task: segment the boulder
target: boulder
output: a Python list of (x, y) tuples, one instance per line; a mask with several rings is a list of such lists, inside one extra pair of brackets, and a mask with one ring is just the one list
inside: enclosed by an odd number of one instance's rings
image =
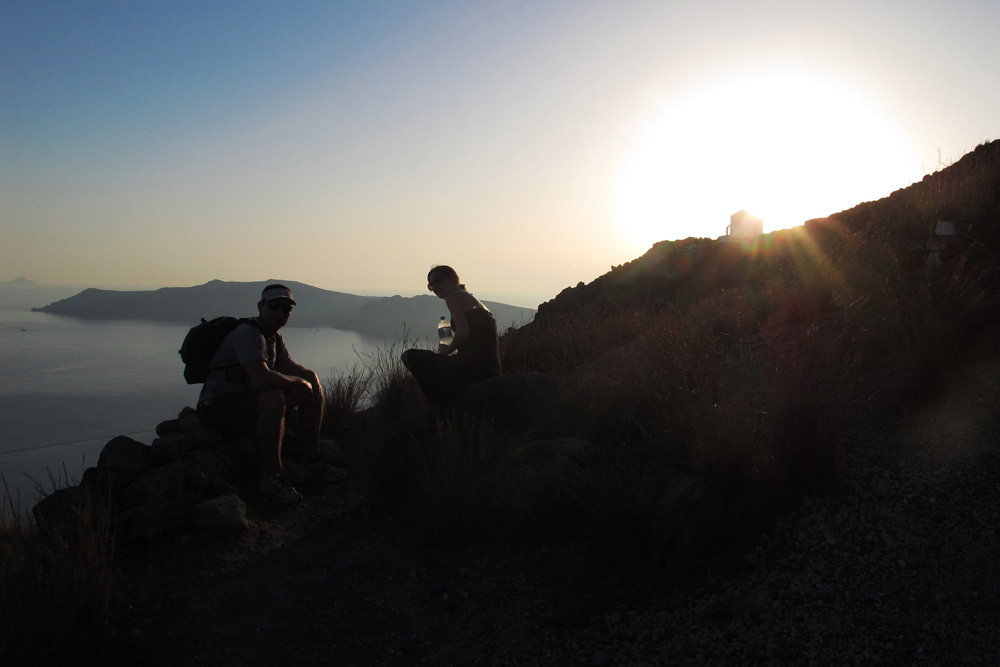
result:
[(182, 459), (150, 470), (139, 477), (124, 490), (121, 504), (128, 509), (135, 508), (151, 502), (162, 500), (177, 506), (177, 513), (184, 516), (195, 503), (201, 500), (210, 485), (210, 477), (203, 467), (197, 462), (191, 459)]
[(181, 434), (192, 436), (203, 447), (215, 446), (222, 439), (219, 433), (208, 428), (194, 415), (161, 422), (156, 427), (157, 436), (161, 438)]
[(180, 511), (177, 505), (162, 497), (154, 496), (147, 499), (142, 505), (124, 510), (118, 516), (118, 531), (127, 541), (153, 541), (182, 526), (184, 522), (185, 513)]
[(128, 540), (154, 540), (184, 525), (192, 509), (204, 499), (212, 487), (212, 477), (201, 462), (192, 457), (175, 461), (152, 469), (143, 474), (124, 490), (121, 501), (122, 511), (119, 516), (120, 531)]
[(150, 446), (151, 450), (151, 458), (155, 464), (162, 465), (186, 457), (196, 448), (198, 441), (186, 433), (180, 432), (174, 432), (156, 438)]
[(109, 469), (114, 487), (121, 488), (126, 487), (147, 470), (152, 463), (150, 447), (126, 436), (118, 436), (109, 441), (101, 451), (98, 461), (98, 467)]
[(189, 458), (196, 463), (212, 478), (228, 478), (231, 470), (232, 463), (230, 458), (220, 450), (214, 449), (199, 449), (191, 452)]
[(239, 495), (239, 489), (228, 481), (219, 477), (212, 477), (208, 491), (208, 494), (212, 497), (232, 494)]
[(197, 416), (197, 412), (194, 408), (186, 407), (180, 411), (177, 418), (160, 422), (155, 429), (157, 436), (162, 436), (180, 432), (186, 432), (194, 428), (200, 427), (204, 428)]
[(39, 501), (32, 509), (32, 513), (37, 525), (51, 531), (56, 531), (60, 533), (73, 533), (78, 525), (87, 500), (87, 493), (82, 487), (76, 486), (56, 490)]
[[(255, 434), (249, 434), (232, 441), (234, 451), (238, 459), (243, 461), (253, 467), (258, 467), (262, 463), (259, 440)], [(287, 453), (283, 445), (283, 455)]]
[(158, 539), (197, 519), (200, 528), (222, 527), (228, 532), (236, 530), (238, 512), (222, 501), (195, 511), (211, 495), (236, 497), (237, 490), (226, 481), (230, 466), (229, 457), (217, 450), (193, 450), (188, 456), (148, 470), (123, 491), (119, 505), (121, 510), (118, 517), (119, 533), (127, 540), (149, 541)]
[(101, 498), (110, 499), (112, 503), (116, 502), (125, 486), (115, 486), (115, 477), (112, 469), (108, 467), (88, 467), (83, 474), (79, 486), (94, 498)]
[(190, 523), (197, 527), (207, 531), (237, 533), (246, 531), (250, 526), (246, 516), (246, 505), (235, 493), (221, 496), (211, 498), (200, 503), (192, 509), (189, 519)]
[(512, 373), (495, 377), (476, 384), (468, 389), (459, 404), (462, 409), (471, 413), (484, 416), (491, 421), (498, 432), (521, 434), (537, 429), (552, 422), (558, 405), (559, 389), (555, 381), (547, 376), (537, 373)]

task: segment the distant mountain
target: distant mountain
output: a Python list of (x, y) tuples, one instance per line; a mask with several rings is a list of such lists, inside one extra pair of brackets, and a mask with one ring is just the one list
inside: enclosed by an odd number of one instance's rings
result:
[(78, 288), (40, 284), (24, 277), (20, 277), (15, 280), (0, 282), (0, 311), (29, 311), (33, 308), (68, 296), (76, 292)]
[[(272, 280), (259, 282), (228, 282), (214, 280), (205, 284), (192, 287), (171, 287), (148, 291), (121, 291), (90, 288), (75, 295), (32, 310), (87, 319), (116, 320), (142, 320), (194, 324), (202, 318), (210, 319), (222, 315), (248, 316), (256, 314), (256, 305), (263, 287), (273, 282), (280, 282), (290, 287), (298, 303), (291, 320), (291, 326), (328, 327), (357, 331), (370, 338), (393, 340), (401, 337), (405, 327), (412, 328), (415, 339), (421, 339), (434, 331), (439, 317), (447, 314), (442, 302), (431, 296), (409, 297), (379, 297), (361, 296), (326, 290), (293, 281)], [(501, 330), (528, 322), (534, 314), (533, 310), (488, 301), (487, 306), (494, 312)]]
[(0, 287), (39, 287), (38, 283), (22, 276), (19, 276), (13, 280), (1, 283), (0, 282)]
[[(169, 322), (196, 322), (203, 317), (207, 319), (222, 315), (250, 316), (256, 313), (256, 305), (263, 287), (275, 281), (249, 282), (228, 282), (214, 280), (204, 284), (192, 287), (168, 287), (150, 291), (124, 291), (89, 288), (73, 296), (33, 310), (88, 319), (123, 320), (147, 320)], [(299, 305), (292, 320), (297, 326), (339, 326), (357, 315), (364, 304), (372, 298), (334, 292), (291, 281), (281, 281), (291, 288)]]

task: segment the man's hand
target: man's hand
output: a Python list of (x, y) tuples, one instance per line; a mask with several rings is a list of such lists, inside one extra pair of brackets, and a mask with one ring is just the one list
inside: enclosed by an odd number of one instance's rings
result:
[(318, 404), (322, 404), (324, 399), (322, 385), (315, 373), (310, 373), (311, 377), (302, 378), (302, 381), (308, 386), (312, 401)]
[(313, 400), (318, 404), (322, 404), (324, 401), (324, 396), (321, 382), (317, 379), (311, 383), (312, 387), (313, 396)]

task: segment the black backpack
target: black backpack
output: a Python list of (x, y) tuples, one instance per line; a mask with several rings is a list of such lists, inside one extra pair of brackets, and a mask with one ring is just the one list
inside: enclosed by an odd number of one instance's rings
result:
[(226, 337), (240, 324), (250, 324), (259, 329), (259, 324), (254, 318), (239, 318), (228, 316), (222, 316), (209, 320), (202, 318), (201, 323), (191, 328), (185, 337), (179, 352), (184, 366), (184, 377), (188, 384), (203, 383), (211, 369), (210, 364), (215, 353)]

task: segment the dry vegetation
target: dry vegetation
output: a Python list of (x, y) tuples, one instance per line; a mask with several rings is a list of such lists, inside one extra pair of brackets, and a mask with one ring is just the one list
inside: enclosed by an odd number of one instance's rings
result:
[[(842, 433), (868, 411), (917, 409), (949, 371), (961, 366), (968, 342), (992, 330), (1000, 313), (1000, 143), (985, 144), (950, 169), (880, 200), (745, 244), (694, 240), (658, 244), (646, 255), (543, 305), (535, 321), (502, 336), (504, 371), (541, 372), (557, 380), (563, 392), (563, 409), (545, 430), (516, 439), (445, 414), (430, 425), (393, 410), (380, 412), (377, 438), (368, 427), (357, 442), (382, 454), (372, 457), (373, 492), (383, 510), (404, 516), (425, 535), (465, 541), (498, 538), (506, 545), (543, 539), (572, 546), (577, 567), (612, 569), (619, 575), (644, 576), (703, 561), (758, 534), (805, 494), (825, 491), (837, 483)], [(665, 468), (678, 469), (705, 482), (708, 501), (666, 541), (651, 537), (650, 491)], [(562, 480), (545, 473), (554, 437), (576, 437), (594, 442), (598, 452), (587, 459), (584, 472)], [(959, 233), (937, 267), (928, 265), (928, 243), (940, 218), (956, 221)], [(383, 395), (405, 396), (408, 378), (390, 365), (393, 380), (382, 384)]]
[(107, 503), (82, 494), (68, 514), (32, 521), (17, 504), (4, 481), (4, 504), (0, 516), (0, 664), (19, 665), (100, 664), (110, 653), (109, 647), (114, 634), (111, 621), (117, 609), (116, 552)]
[[(546, 430), (521, 436), (499, 435), (487, 425), (446, 411), (427, 419), (411, 408), (412, 383), (397, 359), (407, 340), (359, 361), (354, 372), (331, 381), (327, 432), (336, 435), (369, 483), (372, 507), (436, 546), (502, 543), (508, 547), (545, 545), (566, 551), (569, 567), (632, 577), (664, 577), (738, 548), (744, 538), (757, 535), (805, 494), (819, 492), (838, 482), (838, 448), (843, 430), (869, 410), (914, 410), (948, 371), (962, 363), (967, 342), (996, 325), (1000, 307), (1000, 141), (983, 145), (951, 168), (886, 198), (743, 245), (692, 240), (658, 244), (648, 254), (544, 305), (532, 323), (505, 333), (502, 340), (504, 371), (543, 372), (561, 386), (563, 408)], [(33, 524), (8, 500), (0, 535), (0, 662), (16, 665), (23, 656), (52, 656), (51, 663), (72, 662), (69, 656), (98, 655), (114, 612), (114, 539), (100, 503), (84, 498), (74, 527)], [(666, 536), (651, 529), (650, 490), (665, 469), (680, 470), (705, 482), (706, 501)], [(928, 267), (923, 246), (940, 214), (972, 227), (941, 267)], [(573, 475), (553, 474), (551, 441), (558, 436), (586, 439), (596, 447)]]

